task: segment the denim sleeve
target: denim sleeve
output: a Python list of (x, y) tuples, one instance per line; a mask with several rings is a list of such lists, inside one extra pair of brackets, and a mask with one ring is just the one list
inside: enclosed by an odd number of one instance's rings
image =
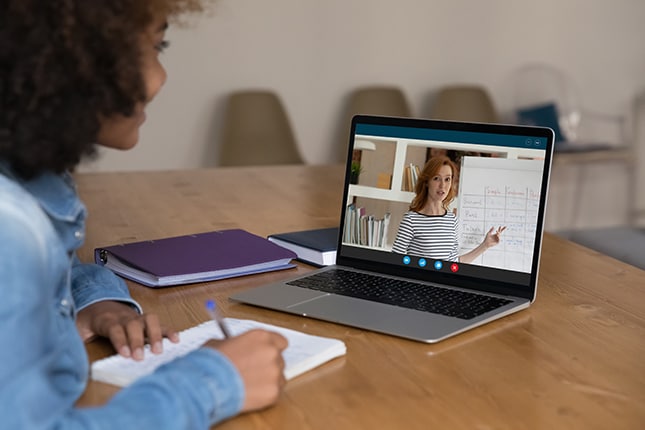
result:
[(234, 366), (223, 354), (208, 348), (202, 348), (161, 367), (153, 374), (143, 378), (116, 394), (107, 405), (97, 408), (78, 410), (66, 428), (137, 429), (206, 429), (210, 426), (231, 417), (240, 412), (244, 399), (244, 388), (242, 380)]
[(48, 221), (42, 216), (33, 216), (38, 210), (34, 206), (23, 212), (15, 202), (8, 204), (0, 198), (0, 291), (2, 295), (0, 302), (0, 364), (0, 428), (15, 429), (189, 429), (204, 429), (239, 412), (245, 395), (242, 379), (232, 363), (219, 352), (203, 348), (164, 366), (153, 374), (120, 391), (104, 407), (76, 408), (74, 404), (83, 391), (87, 380), (87, 356), (73, 320), (67, 287), (59, 290), (55, 286), (66, 284), (69, 271), (69, 261), (63, 248), (55, 251), (55, 236)]
[(77, 311), (97, 302), (107, 300), (121, 301), (132, 305), (140, 313), (144, 313), (139, 304), (131, 298), (127, 286), (124, 281), (108, 269), (93, 263), (82, 264), (75, 253), (73, 257), (71, 279), (72, 293)]

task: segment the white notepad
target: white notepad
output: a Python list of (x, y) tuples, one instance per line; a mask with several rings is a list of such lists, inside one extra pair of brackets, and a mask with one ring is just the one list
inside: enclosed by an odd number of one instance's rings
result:
[[(163, 340), (164, 353), (157, 355), (152, 353), (148, 344), (144, 351), (144, 361), (138, 361), (118, 355), (114, 355), (94, 362), (91, 367), (91, 376), (94, 380), (123, 387), (129, 385), (137, 379), (152, 373), (157, 368), (200, 347), (203, 343), (210, 339), (222, 339), (223, 335), (215, 321), (208, 321), (180, 332), (180, 342), (176, 344), (171, 342), (167, 338)], [(288, 340), (289, 346), (282, 352), (285, 363), (284, 375), (287, 380), (291, 379), (332, 359), (344, 355), (346, 351), (346, 346), (341, 340), (311, 335), (301, 332), (255, 321), (229, 318), (224, 318), (225, 323), (234, 336), (252, 329), (258, 328), (276, 332), (284, 336)]]

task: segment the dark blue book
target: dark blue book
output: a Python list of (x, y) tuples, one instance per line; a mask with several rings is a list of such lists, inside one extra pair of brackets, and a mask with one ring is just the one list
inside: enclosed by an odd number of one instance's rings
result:
[(296, 253), (298, 260), (318, 266), (325, 266), (335, 264), (339, 231), (338, 227), (327, 228), (299, 231), (275, 234), (268, 236), (268, 240), (272, 242)]

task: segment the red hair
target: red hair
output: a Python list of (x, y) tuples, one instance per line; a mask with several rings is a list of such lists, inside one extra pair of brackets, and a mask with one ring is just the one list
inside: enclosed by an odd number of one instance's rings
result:
[(454, 189), (455, 179), (454, 177), (457, 171), (456, 165), (446, 156), (431, 157), (426, 163), (418, 178), (415, 189), (416, 195), (412, 201), (409, 209), (412, 211), (420, 211), (426, 204), (428, 197), (428, 181), (438, 174), (442, 166), (449, 166), (452, 172), (453, 179), (449, 190), (445, 198), (442, 203), (442, 205), (446, 211), (450, 204), (454, 199), (456, 195), (456, 190)]

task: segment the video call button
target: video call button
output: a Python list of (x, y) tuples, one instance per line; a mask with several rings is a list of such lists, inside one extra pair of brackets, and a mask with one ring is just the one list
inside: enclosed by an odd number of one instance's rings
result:
[(411, 261), (410, 257), (408, 256), (404, 256), (403, 258), (403, 262), (405, 265), (409, 265)]

